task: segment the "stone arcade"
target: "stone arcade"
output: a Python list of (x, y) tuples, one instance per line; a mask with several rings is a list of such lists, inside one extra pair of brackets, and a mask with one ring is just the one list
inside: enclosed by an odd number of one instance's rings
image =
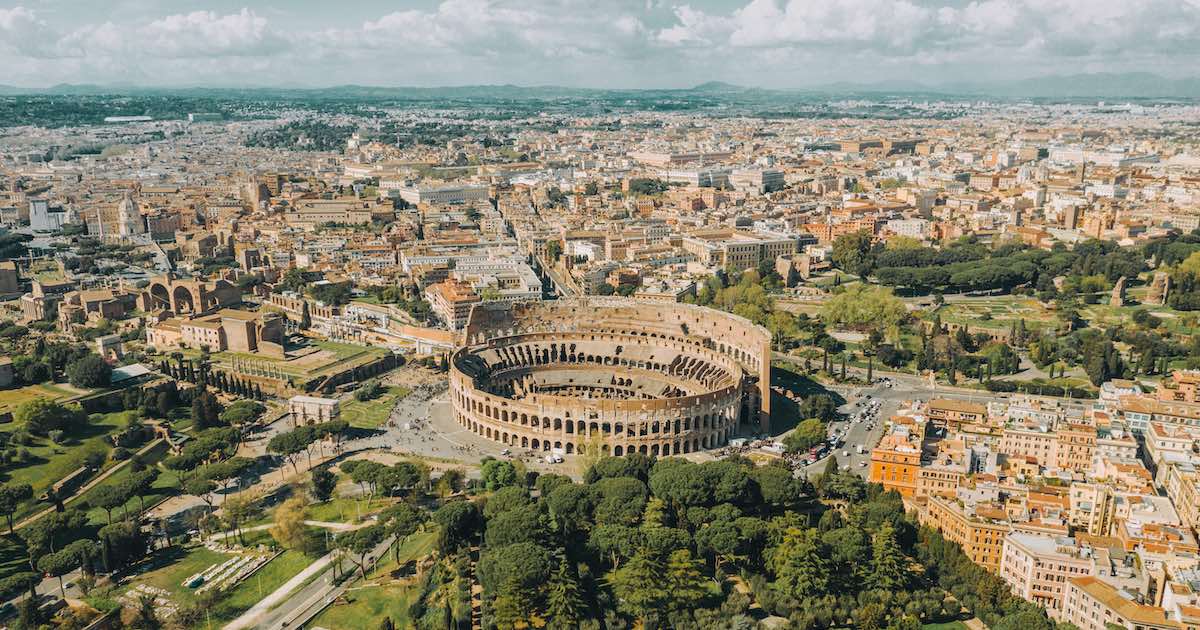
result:
[(474, 307), (464, 333), (464, 344), (451, 355), (451, 398), (457, 421), (472, 432), (517, 448), (582, 454), (591, 444), (614, 456), (634, 452), (666, 456), (719, 447), (737, 432), (740, 423), (747, 423), (753, 433), (769, 430), (770, 333), (742, 317), (702, 307), (637, 299), (585, 298), (523, 304), (490, 304)]

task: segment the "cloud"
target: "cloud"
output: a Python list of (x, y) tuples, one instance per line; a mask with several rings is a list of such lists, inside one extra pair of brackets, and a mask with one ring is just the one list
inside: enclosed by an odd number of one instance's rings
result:
[(1131, 53), (1169, 58), (1200, 50), (1200, 1), (1191, 0), (975, 0), (966, 4), (907, 0), (753, 0), (725, 14), (708, 14), (684, 5), (676, 7), (677, 22), (658, 31), (660, 42), (677, 46), (712, 46), (727, 53), (741, 49), (825, 50), (831, 57), (848, 53), (858, 56), (873, 55), (879, 58), (933, 58), (944, 54), (947, 60), (973, 59), (977, 64), (994, 66), (1021, 60), (1049, 63), (1075, 58), (1110, 59), (1116, 64)]
[[(1195, 73), (1193, 60), (1200, 51), (1200, 0), (743, 0), (730, 0), (719, 10), (710, 0), (440, 0), (426, 8), (385, 11), (352, 24), (329, 26), (287, 9), (260, 14), (249, 8), (228, 12), (147, 13), (143, 19), (78, 22), (61, 10), (51, 19), (28, 6), (0, 9), (0, 62), (12, 80), (44, 84), (63, 81), (230, 84), (266, 81), (324, 85), (351, 82), (382, 84), (547, 83), (610, 86), (679, 86), (715, 79), (763, 85), (797, 85), (832, 79), (975, 78), (1099, 70)], [(58, 0), (68, 5), (89, 0)]]
[(52, 48), (54, 34), (45, 21), (41, 20), (33, 10), (20, 6), (9, 9), (0, 8), (0, 51), (36, 58), (54, 55)]
[(269, 28), (267, 20), (246, 8), (236, 13), (220, 15), (208, 10), (167, 16), (139, 25), (119, 26), (111, 22), (80, 27), (59, 39), (57, 48), (61, 55), (69, 57), (124, 57), (149, 60), (204, 59), (227, 57), (254, 57), (275, 55), (287, 51), (291, 46), (283, 35)]

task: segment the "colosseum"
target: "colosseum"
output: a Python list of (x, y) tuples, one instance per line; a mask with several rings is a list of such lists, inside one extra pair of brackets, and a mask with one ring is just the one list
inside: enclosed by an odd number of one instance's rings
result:
[(463, 333), (463, 344), (451, 356), (450, 390), (455, 419), (471, 432), (516, 448), (583, 454), (590, 447), (615, 456), (635, 452), (657, 455), (675, 455), (722, 446), (743, 426), (752, 433), (769, 431), (770, 333), (744, 318), (704, 307), (637, 299), (591, 297), (530, 303), (481, 305), (474, 308)]

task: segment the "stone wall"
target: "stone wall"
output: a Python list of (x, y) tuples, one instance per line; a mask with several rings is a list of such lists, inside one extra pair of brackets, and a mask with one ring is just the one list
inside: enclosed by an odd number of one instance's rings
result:
[[(755, 432), (768, 430), (769, 404), (770, 334), (766, 330), (742, 318), (704, 307), (625, 298), (583, 298), (548, 302), (476, 307), (463, 333), (467, 344), (457, 349), (451, 360), (450, 389), (455, 416), (460, 424), (479, 435), (516, 447), (579, 453), (594, 445), (615, 456), (634, 451), (660, 455), (675, 455), (724, 445), (743, 423)], [(580, 390), (572, 395), (526, 392), (511, 398), (506, 391), (547, 375), (569, 381), (560, 384), (564, 390)]]

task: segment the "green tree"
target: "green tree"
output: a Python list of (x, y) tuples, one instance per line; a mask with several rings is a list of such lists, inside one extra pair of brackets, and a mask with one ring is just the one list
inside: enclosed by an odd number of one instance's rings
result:
[(353, 563), (358, 567), (363, 580), (367, 579), (366, 569), (368, 564), (368, 557), (371, 553), (384, 539), (387, 534), (385, 527), (377, 524), (355, 530), (340, 533), (335, 539), (335, 546), (347, 553)]
[(87, 389), (108, 387), (111, 380), (112, 368), (102, 359), (96, 355), (90, 353), (70, 364), (67, 369), (67, 375), (70, 382), (73, 386)]
[(819, 418), (810, 418), (800, 422), (795, 429), (784, 437), (783, 442), (788, 452), (793, 453), (806, 451), (824, 441), (827, 437), (825, 424)]
[(206, 389), (202, 389), (193, 397), (191, 409), (191, 417), (197, 429), (202, 429), (219, 426), (220, 422), (221, 406), (214, 394)]
[(396, 538), (391, 546), (393, 553), (393, 559), (398, 565), (400, 561), (400, 550), (407, 538), (419, 530), (427, 519), (426, 513), (411, 504), (402, 502), (392, 506), (379, 515), (379, 521), (385, 529), (387, 535)]
[(549, 584), (546, 602), (546, 613), (547, 627), (551, 630), (572, 630), (579, 627), (585, 607), (576, 574), (564, 554), (560, 556), (557, 570)]
[[(820, 420), (818, 421), (828, 422), (838, 419), (837, 405), (833, 398), (827, 394), (815, 394), (804, 398), (799, 406), (799, 410), (802, 417)], [(824, 427), (822, 427), (822, 440), (824, 437)], [(810, 426), (810, 430), (816, 428)]]
[(65, 600), (66, 597), (63, 576), (71, 572), (80, 566), (79, 560), (75, 554), (69, 553), (64, 548), (64, 550), (42, 556), (38, 561), (38, 569), (53, 577), (57, 577), (60, 587), (60, 592)]
[(880, 248), (875, 244), (873, 236), (864, 230), (849, 234), (844, 234), (836, 238), (832, 244), (831, 257), (832, 262), (839, 268), (847, 272), (860, 276), (869, 274), (874, 264), (875, 255)]
[(893, 527), (885, 522), (875, 533), (872, 538), (872, 558), (869, 582), (872, 588), (894, 592), (906, 589), (910, 581), (910, 576), (908, 568), (908, 560), (904, 555), (897, 543)]
[(314, 499), (319, 502), (326, 502), (331, 498), (336, 487), (337, 481), (337, 477), (326, 468), (316, 468), (311, 471), (311, 489)]
[(493, 603), (493, 616), (496, 630), (521, 630), (534, 627), (541, 627), (544, 621), (539, 615), (534, 605), (534, 601), (529, 592), (522, 588), (518, 578), (510, 576), (505, 581)]
[(124, 505), (131, 498), (127, 488), (116, 484), (99, 485), (91, 491), (88, 501), (92, 505), (105, 510), (107, 523), (112, 525), (112, 511)]
[(817, 537), (817, 531), (813, 529), (788, 529), (783, 535), (783, 539), (774, 550), (770, 562), (770, 567), (776, 578), (776, 585), (784, 592), (798, 598), (820, 596), (829, 592), (830, 580), (830, 570), (823, 546)]
[(7, 520), (9, 533), (13, 534), (13, 515), (21, 503), (25, 502), (33, 497), (33, 491), (31, 485), (27, 483), (9, 483), (0, 486), (0, 512), (3, 512)]
[(298, 463), (301, 454), (306, 452), (311, 441), (311, 431), (306, 427), (301, 427), (284, 433), (277, 434), (268, 441), (267, 452), (282, 456), (285, 460), (293, 466), (293, 470), (298, 474)]
[(132, 473), (127, 484), (127, 491), (130, 496), (137, 496), (139, 500), (140, 513), (145, 513), (145, 497), (151, 495), (154, 490), (154, 483), (158, 480), (159, 470), (156, 468), (148, 468), (146, 469)]
[(847, 328), (862, 329), (881, 327), (894, 337), (896, 328), (909, 317), (905, 305), (890, 289), (861, 283), (852, 286), (836, 294), (822, 306), (821, 318), (827, 325)]
[(660, 559), (647, 549), (641, 549), (619, 568), (612, 571), (607, 575), (607, 580), (617, 598), (618, 609), (640, 620), (644, 625), (657, 617), (669, 599), (669, 594), (666, 589), (666, 568)]
[(672, 608), (681, 611), (688, 611), (700, 604), (708, 595), (701, 563), (693, 558), (689, 549), (680, 549), (671, 553), (666, 564), (666, 580)]
[(483, 461), (481, 468), (481, 479), (487, 489), (493, 491), (506, 486), (516, 485), (519, 482), (516, 469), (512, 463), (507, 461), (488, 458)]
[(65, 405), (46, 398), (38, 398), (21, 403), (13, 413), (13, 421), (33, 435), (46, 435), (52, 430), (68, 430), (76, 427), (86, 422), (86, 414), (76, 405)]
[(433, 515), (433, 519), (439, 526), (439, 547), (444, 550), (455, 550), (467, 546), (477, 537), (482, 524), (482, 517), (477, 506), (469, 501), (455, 501), (441, 506)]
[(463, 490), (466, 479), (466, 474), (462, 469), (454, 468), (445, 470), (439, 478), (435, 486), (435, 490), (440, 497), (444, 499)]

